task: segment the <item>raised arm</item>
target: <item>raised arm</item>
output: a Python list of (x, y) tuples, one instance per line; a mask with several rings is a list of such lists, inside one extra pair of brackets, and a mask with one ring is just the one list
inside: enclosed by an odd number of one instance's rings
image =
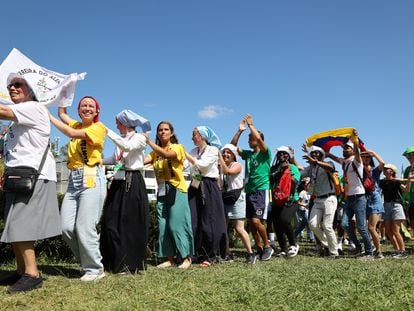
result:
[(65, 107), (59, 107), (58, 110), (58, 115), (61, 121), (62, 121), (66, 124), (69, 124), (71, 119), (69, 115), (67, 113), (67, 108)]
[(88, 136), (86, 134), (85, 130), (81, 129), (75, 129), (58, 119), (53, 116), (53, 115), (49, 113), (49, 118), (52, 124), (60, 131), (67, 136), (71, 138), (76, 138), (84, 140), (89, 140)]
[(257, 129), (256, 129), (254, 125), (253, 120), (250, 114), (247, 114), (245, 118), (247, 125), (249, 128), (252, 135), (252, 136), (256, 138), (258, 142), (258, 144), (260, 151), (265, 152), (267, 151), (267, 147), (265, 143)]
[(246, 120), (244, 119), (243, 118), (240, 122), (238, 130), (233, 137), (230, 143), (234, 145), (235, 146), (237, 146), (239, 139), (241, 135), (246, 129)]

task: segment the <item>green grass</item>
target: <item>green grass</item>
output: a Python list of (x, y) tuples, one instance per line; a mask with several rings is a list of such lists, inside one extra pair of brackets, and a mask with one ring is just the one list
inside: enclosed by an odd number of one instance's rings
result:
[[(79, 280), (78, 265), (62, 263), (53, 263), (42, 260), (40, 266), (46, 279), (43, 288), (23, 294), (9, 295), (5, 293), (5, 287), (0, 288), (0, 310), (239, 310), (414, 310), (414, 254), (405, 260), (396, 260), (389, 257), (382, 260), (364, 262), (355, 258), (327, 259), (311, 256), (310, 245), (302, 246), (299, 256), (291, 259), (274, 258), (268, 262), (258, 262), (252, 267), (245, 266), (241, 254), (233, 264), (215, 265), (209, 268), (200, 268), (194, 264), (187, 272), (172, 268), (160, 270), (150, 265), (147, 271), (141, 274), (125, 276), (111, 275), (95, 283), (84, 283)], [(0, 269), (2, 273), (13, 270), (13, 265), (2, 265)]]

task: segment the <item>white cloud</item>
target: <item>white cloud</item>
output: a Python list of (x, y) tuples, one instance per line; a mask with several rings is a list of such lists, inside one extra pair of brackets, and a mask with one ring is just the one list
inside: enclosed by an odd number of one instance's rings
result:
[(200, 111), (198, 112), (198, 116), (203, 119), (214, 119), (218, 118), (222, 116), (233, 112), (233, 110), (226, 107), (224, 107), (216, 105), (210, 105), (205, 107)]

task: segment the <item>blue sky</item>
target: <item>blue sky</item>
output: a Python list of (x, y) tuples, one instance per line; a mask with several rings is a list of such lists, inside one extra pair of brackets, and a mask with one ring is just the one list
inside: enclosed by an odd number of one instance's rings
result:
[[(307, 137), (321, 131), (342, 127), (355, 127), (368, 148), (375, 150), (388, 162), (396, 164), (399, 169), (408, 162), (401, 155), (408, 145), (414, 145), (412, 130), (414, 111), (414, 35), (414, 1), (355, 0), (339, 1), (326, 0), (278, 1), (213, 0), (89, 1), (73, 0), (69, 2), (20, 0), (18, 5), (9, 1), (2, 4), (0, 57), (2, 61), (14, 47), (42, 66), (62, 73), (87, 72), (86, 80), (78, 82), (74, 103), (68, 113), (75, 118), (77, 102), (83, 95), (91, 95), (97, 98), (102, 108), (101, 121), (116, 131), (115, 116), (122, 109), (129, 108), (149, 119), (154, 129), (161, 120), (170, 120), (174, 125), (177, 136), (188, 150), (194, 147), (191, 139), (192, 129), (199, 125), (208, 125), (218, 133), (223, 143), (229, 142), (235, 132), (242, 117), (247, 113), (251, 113), (257, 128), (264, 132), (266, 142), (272, 150), (281, 145), (292, 145), (301, 158), (300, 147)], [(240, 146), (248, 149), (247, 132), (241, 136)], [(105, 156), (113, 152), (113, 145), (108, 139), (105, 146)], [(54, 129), (53, 137), (60, 136), (62, 144), (68, 140)], [(341, 155), (341, 148), (331, 149), (334, 154)]]

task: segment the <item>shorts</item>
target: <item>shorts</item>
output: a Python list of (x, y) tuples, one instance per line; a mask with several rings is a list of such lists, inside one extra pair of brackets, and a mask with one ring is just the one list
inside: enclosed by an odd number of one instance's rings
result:
[(245, 219), (246, 217), (246, 194), (242, 191), (239, 198), (238, 199), (235, 204), (231, 205), (224, 204), (225, 211), (226, 215), (229, 220), (234, 220)]
[(383, 219), (384, 221), (397, 220), (404, 220), (406, 219), (402, 205), (400, 203), (392, 202), (384, 202), (384, 209), (385, 211), (383, 215)]
[(269, 202), (269, 191), (267, 190), (262, 190), (255, 192), (246, 194), (246, 217), (250, 219), (251, 218), (257, 218), (265, 220), (267, 219), (268, 208)]
[(367, 218), (369, 215), (376, 214), (380, 214), (384, 213), (384, 207), (382, 202), (381, 197), (379, 193), (375, 191), (371, 194), (367, 196), (367, 207), (366, 212)]

